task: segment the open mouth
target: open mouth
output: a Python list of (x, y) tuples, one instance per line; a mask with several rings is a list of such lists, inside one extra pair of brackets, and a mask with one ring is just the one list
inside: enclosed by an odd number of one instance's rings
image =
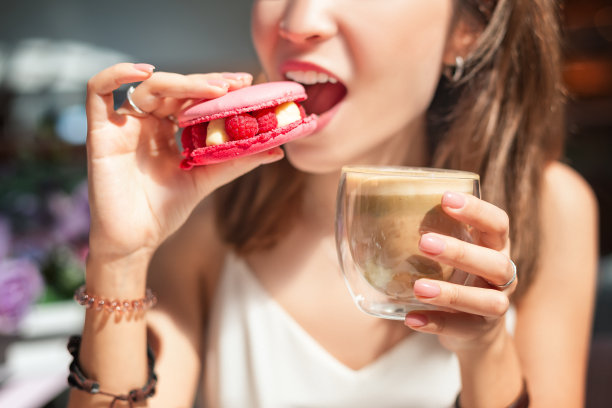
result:
[(347, 87), (336, 78), (323, 72), (311, 70), (289, 70), (284, 74), (287, 79), (297, 82), (303, 85), (309, 98), (302, 103), (307, 114), (315, 114), (319, 116), (330, 110), (343, 100), (347, 93)]

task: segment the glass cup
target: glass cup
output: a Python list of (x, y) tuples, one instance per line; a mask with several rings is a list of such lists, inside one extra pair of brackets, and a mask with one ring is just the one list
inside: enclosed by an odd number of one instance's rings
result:
[(443, 280), (460, 284), (470, 284), (469, 274), (425, 257), (417, 247), (422, 233), (433, 232), (455, 237), (468, 242), (472, 241), (470, 227), (448, 216), (441, 208), (441, 200), (444, 192), (451, 191), (469, 194), (480, 197), (479, 176), (474, 173), (452, 170), (425, 168), (367, 166), (345, 166), (342, 170), (337, 199), (336, 224), (336, 241), (338, 254), (344, 277), (352, 297), (359, 309), (374, 316), (396, 320), (404, 320), (406, 314), (413, 310), (431, 310), (437, 307), (420, 303), (413, 293), (414, 282), (421, 278)]

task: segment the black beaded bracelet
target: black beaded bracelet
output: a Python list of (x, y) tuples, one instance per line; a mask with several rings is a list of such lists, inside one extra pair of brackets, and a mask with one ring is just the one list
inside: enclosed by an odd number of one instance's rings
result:
[(86, 378), (79, 364), (79, 352), (81, 340), (81, 336), (71, 336), (68, 343), (68, 350), (73, 357), (70, 367), (70, 372), (68, 378), (68, 384), (72, 387), (86, 392), (92, 394), (97, 394), (114, 397), (108, 408), (114, 408), (116, 401), (127, 401), (132, 408), (134, 403), (141, 402), (154, 395), (157, 381), (157, 376), (154, 370), (155, 362), (154, 354), (149, 345), (147, 349), (148, 365), (149, 370), (147, 383), (143, 387), (129, 391), (128, 394), (119, 395), (107, 392), (101, 390), (99, 383), (90, 379)]
[[(526, 383), (527, 382), (523, 381), (523, 385), (520, 394), (514, 402), (506, 408), (528, 408), (530, 402), (529, 395), (527, 389)], [(461, 408), (460, 401), (460, 393), (455, 400), (454, 408)]]

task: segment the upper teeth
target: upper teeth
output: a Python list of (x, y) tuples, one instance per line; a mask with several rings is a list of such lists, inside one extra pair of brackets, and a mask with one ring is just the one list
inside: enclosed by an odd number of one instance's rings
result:
[(307, 85), (312, 85), (318, 83), (328, 83), (326, 82), (334, 83), (338, 83), (337, 79), (333, 78), (322, 72), (312, 71), (289, 71), (284, 74), (288, 79)]

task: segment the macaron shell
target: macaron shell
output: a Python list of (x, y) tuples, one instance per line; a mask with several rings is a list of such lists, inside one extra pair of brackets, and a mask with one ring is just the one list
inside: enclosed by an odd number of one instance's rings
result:
[(227, 142), (220, 145), (206, 147), (193, 150), (189, 156), (182, 161), (181, 168), (185, 169), (189, 169), (197, 165), (204, 165), (217, 163), (233, 159), (240, 157), (255, 154), (279, 146), (292, 140), (306, 136), (314, 132), (317, 126), (317, 119), (316, 115), (311, 115), (307, 117), (283, 127), (275, 129), (265, 133), (258, 134), (251, 138), (240, 140)]
[(301, 84), (289, 81), (280, 81), (254, 85), (229, 92), (221, 97), (213, 99), (200, 101), (189, 107), (178, 115), (179, 126), (184, 127), (246, 112), (249, 112), (276, 106), (286, 102), (293, 101), (297, 102), (305, 100), (307, 96), (305, 89)]

